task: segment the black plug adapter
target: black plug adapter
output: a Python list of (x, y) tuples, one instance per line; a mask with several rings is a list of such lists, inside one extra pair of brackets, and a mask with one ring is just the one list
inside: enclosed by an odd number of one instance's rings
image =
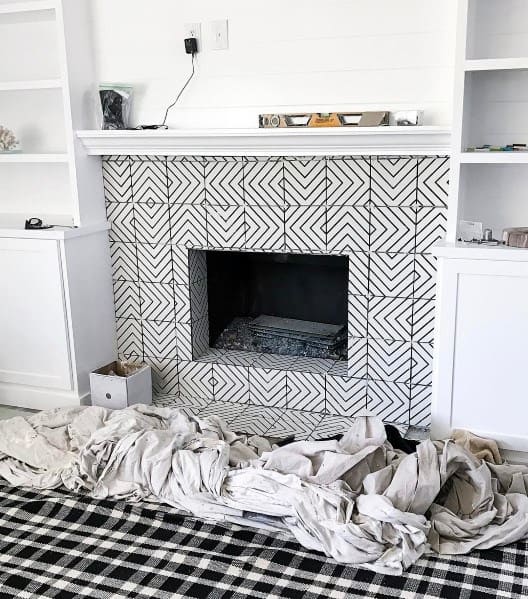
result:
[(193, 55), (198, 52), (197, 38), (192, 37), (190, 38), (186, 38), (184, 41), (185, 46), (185, 50), (187, 54), (193, 54)]

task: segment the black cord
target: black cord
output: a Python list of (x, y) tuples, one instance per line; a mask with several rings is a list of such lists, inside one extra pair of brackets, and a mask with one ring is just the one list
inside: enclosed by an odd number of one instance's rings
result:
[(192, 53), (191, 58), (192, 67), (192, 71), (190, 75), (178, 94), (176, 98), (172, 104), (170, 104), (166, 110), (164, 118), (161, 127), (166, 127), (166, 123), (168, 116), (170, 110), (176, 105), (180, 98), (192, 79), (195, 73), (194, 53)]

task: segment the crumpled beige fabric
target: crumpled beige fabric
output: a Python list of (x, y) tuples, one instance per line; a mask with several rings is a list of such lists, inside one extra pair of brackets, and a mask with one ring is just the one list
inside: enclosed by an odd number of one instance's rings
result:
[(289, 532), (305, 547), (322, 552), (340, 562), (362, 566), (380, 572), (396, 574), (413, 564), (421, 555), (430, 550), (443, 554), (462, 553), (528, 538), (528, 468), (485, 462), (454, 441), (422, 442), (411, 456), (393, 449), (387, 441), (382, 422), (375, 418), (357, 418), (341, 441), (299, 442), (280, 448), (272, 447), (265, 438), (240, 435), (229, 430), (221, 419), (189, 417), (178, 409), (135, 406), (112, 412), (98, 407), (57, 410), (0, 422), (0, 477), (14, 485), (47, 488), (61, 486), (97, 497), (157, 501), (188, 510), (198, 517), (257, 525), (254, 514), (267, 518), (265, 527)]
[(493, 440), (480, 437), (466, 430), (454, 429), (452, 432), (451, 437), (457, 445), (460, 445), (469, 451), (478, 458), (494, 464), (502, 464), (502, 460), (497, 443)]

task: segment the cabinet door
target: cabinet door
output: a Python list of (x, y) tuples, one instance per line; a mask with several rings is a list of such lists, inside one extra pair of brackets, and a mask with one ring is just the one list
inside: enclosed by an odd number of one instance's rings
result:
[(58, 241), (48, 240), (0, 239), (0, 382), (67, 390), (72, 389), (68, 333), (63, 281)]
[(435, 364), (435, 404), (433, 412), (433, 430), (443, 436), (451, 428), (466, 428), (478, 434), (495, 438), (504, 448), (522, 451), (528, 450), (528, 361), (526, 347), (528, 339), (528, 264), (523, 262), (472, 260), (446, 260), (440, 269), (440, 283)]

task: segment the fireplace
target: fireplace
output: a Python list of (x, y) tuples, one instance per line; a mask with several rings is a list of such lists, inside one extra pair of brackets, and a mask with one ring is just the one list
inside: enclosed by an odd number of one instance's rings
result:
[(347, 330), (348, 258), (344, 256), (281, 253), (206, 251), (209, 334), (210, 346), (217, 349), (255, 351), (263, 353), (343, 360), (347, 360)]

